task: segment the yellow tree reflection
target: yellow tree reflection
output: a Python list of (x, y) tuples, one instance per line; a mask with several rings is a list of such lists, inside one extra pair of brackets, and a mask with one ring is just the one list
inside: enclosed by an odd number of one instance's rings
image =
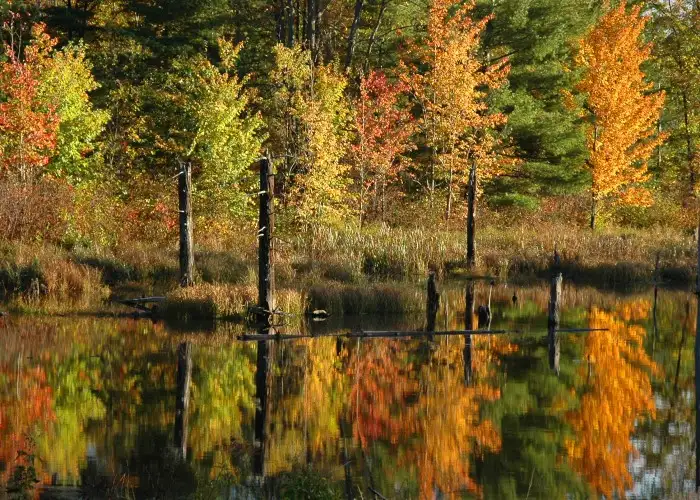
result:
[(620, 306), (616, 312), (608, 312), (594, 307), (590, 313), (590, 328), (603, 328), (609, 331), (591, 332), (585, 337), (584, 356), (591, 364), (583, 363), (579, 371), (579, 376), (588, 381), (578, 409), (568, 414), (567, 419), (575, 431), (575, 438), (567, 440), (566, 447), (569, 460), (573, 468), (583, 475), (597, 492), (609, 497), (615, 492), (623, 497), (625, 489), (631, 485), (632, 479), (627, 469), (629, 455), (636, 451), (630, 440), (637, 419), (646, 412), (652, 416), (655, 412), (650, 376), (659, 372), (659, 368), (648, 355), (642, 345), (647, 332), (641, 325), (627, 324), (628, 320), (642, 320), (648, 315), (649, 303), (644, 300)]
[(335, 457), (339, 453), (340, 431), (339, 421), (346, 395), (335, 338), (314, 338), (279, 346), (275, 353), (275, 375), (272, 382), (272, 391), (274, 403), (270, 408), (269, 421), (276, 424), (270, 427), (268, 449), (270, 454), (266, 459), (268, 473), (272, 475), (291, 470), (293, 466), (311, 461), (315, 464), (324, 458)]

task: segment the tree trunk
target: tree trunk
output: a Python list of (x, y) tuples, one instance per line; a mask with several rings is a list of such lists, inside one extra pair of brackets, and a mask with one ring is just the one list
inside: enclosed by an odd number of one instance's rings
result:
[(376, 22), (369, 37), (366, 55), (365, 68), (366, 72), (368, 72), (370, 66), (369, 61), (370, 56), (375, 42), (377, 33), (382, 21), (388, 2), (388, 0), (382, 0)]
[(306, 35), (307, 47), (311, 52), (315, 61), (315, 55), (317, 47), (317, 26), (319, 11), (318, 2), (321, 0), (307, 0), (307, 10)]
[(293, 47), (295, 42), (294, 37), (294, 31), (295, 11), (294, 0), (286, 0), (285, 13), (286, 20), (285, 24), (286, 28), (285, 38), (285, 42), (284, 42), (287, 47)]
[[(597, 214), (597, 209), (596, 186), (592, 184), (591, 190), (592, 202), (591, 207), (590, 222), (590, 226), (591, 230), (595, 229), (596, 218)], [(593, 115), (594, 124), (593, 129), (594, 136), (593, 141), (593, 152), (597, 152), (597, 144), (598, 130), (597, 125), (595, 122), (595, 115)]]
[(693, 164), (693, 150), (692, 135), (690, 130), (689, 115), (689, 105), (686, 91), (684, 91), (682, 95), (683, 100), (684, 120), (684, 124), (686, 140), (686, 159), (689, 176), (690, 192), (691, 196), (694, 193), (696, 178), (695, 170)]
[(452, 188), (453, 190), (453, 169), (451, 165), (450, 168), (448, 182), (447, 204), (445, 217), (446, 221), (449, 221), (451, 214), (452, 203), (453, 195)]
[(276, 25), (275, 29), (276, 33), (276, 38), (278, 43), (285, 43), (285, 28), (286, 24), (285, 13), (286, 7), (285, 0), (278, 0), (278, 1), (274, 10), (274, 16)]
[(472, 161), (467, 196), (468, 208), (466, 228), (467, 236), (467, 266), (470, 270), (474, 268), (476, 262), (475, 251), (475, 212), (476, 190), (477, 180), (476, 167), (476, 163)]
[(356, 0), (355, 5), (353, 21), (350, 30), (348, 37), (347, 50), (345, 64), (345, 69), (347, 70), (351, 67), (355, 49), (357, 33), (360, 23), (364, 0)]
[(384, 175), (382, 173), (381, 180), (381, 189), (380, 208), (381, 212), (380, 213), (380, 219), (383, 223), (384, 222), (385, 216), (385, 201), (386, 183), (386, 179)]
[(194, 267), (193, 240), (192, 206), (191, 203), (191, 163), (180, 162), (181, 171), (178, 180), (179, 206), (180, 245), (179, 252), (180, 274), (180, 286), (185, 287), (191, 286), (195, 283), (193, 279)]
[(258, 306), (263, 310), (268, 312), (260, 316), (261, 322), (270, 324), (270, 313), (274, 307), (274, 279), (273, 256), (273, 243), (272, 239), (274, 227), (274, 213), (273, 209), (274, 189), (274, 175), (269, 158), (263, 158), (260, 163), (260, 191), (258, 234)]
[(360, 169), (360, 195), (359, 204), (360, 202), (359, 211), (359, 223), (361, 229), (363, 227), (364, 217), (364, 208), (365, 188), (365, 184), (364, 165), (361, 164)]

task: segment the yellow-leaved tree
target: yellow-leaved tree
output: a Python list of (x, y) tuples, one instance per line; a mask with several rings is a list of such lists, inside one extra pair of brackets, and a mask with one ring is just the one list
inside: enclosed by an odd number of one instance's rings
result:
[(588, 166), (592, 174), (590, 227), (594, 229), (600, 202), (606, 199), (614, 199), (628, 204), (646, 206), (651, 205), (651, 194), (642, 185), (648, 178), (646, 161), (653, 152), (664, 140), (664, 136), (656, 133), (656, 125), (665, 99), (664, 92), (652, 93), (653, 83), (647, 81), (641, 67), (650, 57), (651, 45), (642, 41), (642, 34), (648, 18), (640, 15), (640, 5), (628, 9), (623, 0), (617, 7), (611, 9), (606, 1), (607, 11), (591, 31), (580, 43), (580, 49), (576, 58), (577, 65), (584, 69), (585, 75), (575, 88), (588, 96), (585, 106), (590, 119), (587, 141), (589, 152)]
[(506, 123), (507, 117), (501, 113), (490, 112), (487, 100), (490, 92), (505, 85), (509, 69), (507, 57), (502, 57), (493, 63), (481, 54), (481, 37), (491, 17), (475, 20), (471, 16), (476, 4), (475, 0), (432, 0), (429, 7), (427, 35), (422, 44), (411, 46), (408, 54), (412, 61), (407, 77), (422, 111), (419, 123), (426, 147), (430, 150), (430, 161), (424, 185), (432, 202), (437, 185), (444, 184), (447, 192), (445, 217), (448, 221), (452, 212), (456, 188), (468, 182), (467, 259), (469, 267), (475, 264), (474, 235), (474, 212), (478, 178), (482, 179), (498, 174), (503, 161), (498, 154), (499, 140), (494, 131)]
[(275, 49), (275, 67), (271, 73), (271, 78), (274, 88), (269, 124), (273, 144), (277, 145), (273, 155), (278, 159), (279, 189), (282, 195), (282, 202), (287, 207), (293, 207), (294, 218), (297, 222), (307, 225), (322, 223), (339, 223), (347, 219), (350, 211), (347, 195), (351, 180), (349, 176), (350, 166), (343, 162), (350, 145), (351, 112), (344, 92), (348, 81), (333, 65), (319, 65), (314, 62), (311, 52), (298, 46), (290, 48), (279, 45)]

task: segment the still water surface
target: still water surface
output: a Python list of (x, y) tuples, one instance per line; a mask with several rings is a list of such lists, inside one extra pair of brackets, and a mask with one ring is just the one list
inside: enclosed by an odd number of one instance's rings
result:
[[(426, 339), (343, 339), (324, 337), (264, 343), (238, 341), (243, 327), (220, 325), (216, 330), (188, 332), (162, 323), (127, 318), (69, 317), (0, 317), (0, 483), (17, 492), (23, 466), (33, 463), (38, 484), (35, 494), (45, 498), (254, 498), (267, 495), (298, 497), (302, 491), (339, 498), (577, 498), (621, 496), (647, 498), (679, 496), (694, 489), (694, 388), (695, 298), (690, 294), (660, 290), (655, 312), (652, 291), (627, 296), (564, 285), (562, 328), (605, 328), (609, 331), (560, 334), (559, 371), (551, 370), (546, 333), (548, 288), (516, 288), (500, 285), (494, 289), (492, 328), (517, 329), (525, 333), (509, 335), (472, 335), (470, 344), (461, 336)], [(422, 316), (382, 317), (363, 316), (290, 327), (317, 335), (360, 329), (424, 329)], [(437, 330), (465, 327), (463, 287), (456, 283), (444, 292)], [(177, 390), (181, 391), (190, 365), (190, 398), (186, 413), (176, 411)], [(476, 285), (477, 304), (487, 302), (488, 284)]]

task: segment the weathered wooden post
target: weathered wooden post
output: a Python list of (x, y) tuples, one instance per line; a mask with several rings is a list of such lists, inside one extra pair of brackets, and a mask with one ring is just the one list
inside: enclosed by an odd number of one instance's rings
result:
[(548, 321), (549, 360), (550, 367), (559, 375), (560, 340), (557, 333), (560, 323), (560, 308), (562, 285), (563, 278), (560, 272), (552, 278), (550, 290), (550, 295)]
[[(469, 331), (474, 330), (474, 308), (475, 300), (474, 281), (470, 279), (467, 283), (465, 298), (466, 298), (465, 319), (465, 330)], [(473, 371), (472, 356), (472, 338), (471, 334), (465, 334), (465, 344), (463, 352), (464, 366), (464, 374), (465, 384), (469, 385), (471, 383)]]
[(183, 287), (191, 286), (195, 283), (193, 278), (194, 268), (193, 237), (192, 209), (191, 200), (191, 164), (187, 162), (180, 162), (180, 172), (178, 178), (179, 210), (179, 220), (180, 242), (179, 254), (180, 272), (180, 285)]
[(426, 330), (431, 332), (435, 331), (436, 316), (439, 308), (439, 291), (438, 293), (434, 272), (430, 272), (429, 275), (427, 285), (427, 299), (426, 304), (427, 326)]
[(467, 196), (467, 200), (468, 208), (466, 228), (467, 236), (467, 265), (468, 269), (473, 269), (476, 261), (475, 254), (475, 219), (476, 185), (477, 180), (476, 173), (476, 163), (472, 162), (470, 172)]
[(177, 352), (177, 377), (175, 426), (174, 439), (174, 445), (181, 459), (186, 459), (188, 427), (188, 411), (190, 396), (190, 389), (192, 362), (191, 357), (191, 344), (187, 342), (179, 344)]
[(264, 157), (260, 163), (259, 217), (258, 228), (258, 305), (261, 311), (258, 318), (262, 324), (270, 324), (271, 314), (275, 307), (274, 298), (273, 236), (274, 224), (274, 210), (273, 206), (274, 196), (274, 174), (269, 157)]

